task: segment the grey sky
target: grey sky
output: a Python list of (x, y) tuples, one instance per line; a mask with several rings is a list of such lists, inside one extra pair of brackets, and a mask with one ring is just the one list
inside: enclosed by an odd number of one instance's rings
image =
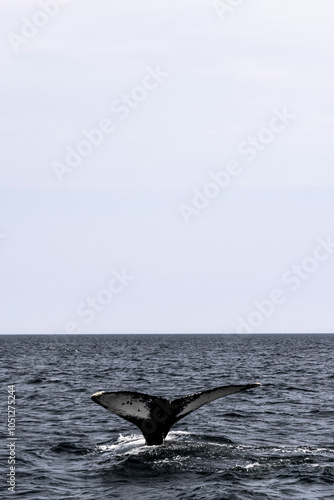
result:
[[(256, 0), (240, 2), (195, 0), (45, 1), (2, 0), (0, 4), (1, 112), (1, 157), (0, 183), (2, 207), (0, 222), (0, 332), (5, 333), (55, 333), (69, 331), (88, 333), (128, 333), (311, 332), (333, 332), (334, 219), (333, 214), (333, 135), (334, 113), (333, 27), (334, 5), (330, 0)], [(116, 282), (114, 272), (124, 277)]]

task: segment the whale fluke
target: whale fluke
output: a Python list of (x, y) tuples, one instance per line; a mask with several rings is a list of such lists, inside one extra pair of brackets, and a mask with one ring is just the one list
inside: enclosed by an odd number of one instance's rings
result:
[(91, 399), (111, 412), (134, 424), (140, 429), (144, 436), (147, 445), (157, 445), (162, 444), (168, 433), (172, 425), (176, 422), (202, 406), (222, 397), (242, 391), (257, 387), (262, 384), (258, 383), (252, 384), (223, 386), (193, 394), (170, 401), (164, 398), (148, 395), (143, 393), (127, 391), (107, 392), (97, 392), (92, 395)]

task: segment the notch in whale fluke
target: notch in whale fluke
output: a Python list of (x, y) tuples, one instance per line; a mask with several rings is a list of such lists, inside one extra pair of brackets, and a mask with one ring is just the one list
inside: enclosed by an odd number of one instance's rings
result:
[(109, 411), (121, 417), (137, 426), (143, 434), (147, 445), (157, 445), (162, 444), (172, 426), (176, 422), (202, 406), (222, 397), (246, 390), (258, 387), (261, 383), (254, 383), (252, 384), (223, 386), (193, 394), (170, 401), (164, 398), (154, 396), (141, 393), (128, 391), (106, 392), (97, 392), (91, 396), (92, 400), (105, 408)]

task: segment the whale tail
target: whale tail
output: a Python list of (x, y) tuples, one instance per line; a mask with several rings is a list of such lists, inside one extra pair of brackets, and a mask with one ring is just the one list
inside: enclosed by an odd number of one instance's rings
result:
[(173, 424), (202, 406), (222, 397), (242, 391), (257, 387), (262, 384), (258, 383), (253, 384), (222, 386), (217, 388), (211, 389), (183, 397), (170, 401), (164, 398), (149, 395), (141, 393), (128, 391), (106, 392), (97, 392), (91, 396), (92, 400), (105, 408), (109, 411), (130, 422), (137, 426), (141, 431), (144, 436), (147, 445), (157, 445), (162, 444)]

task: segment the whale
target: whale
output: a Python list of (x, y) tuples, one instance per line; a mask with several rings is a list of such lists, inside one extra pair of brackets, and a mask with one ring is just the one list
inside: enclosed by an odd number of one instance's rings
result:
[(112, 392), (102, 391), (94, 393), (91, 397), (92, 400), (114, 414), (130, 422), (139, 428), (145, 439), (146, 445), (150, 446), (163, 444), (166, 437), (171, 427), (177, 422), (199, 408), (219, 398), (243, 391), (255, 388), (261, 385), (260, 383), (254, 383), (243, 385), (233, 385), (221, 386), (192, 394), (170, 401), (166, 398), (154, 396), (138, 392), (126, 391), (120, 391)]

